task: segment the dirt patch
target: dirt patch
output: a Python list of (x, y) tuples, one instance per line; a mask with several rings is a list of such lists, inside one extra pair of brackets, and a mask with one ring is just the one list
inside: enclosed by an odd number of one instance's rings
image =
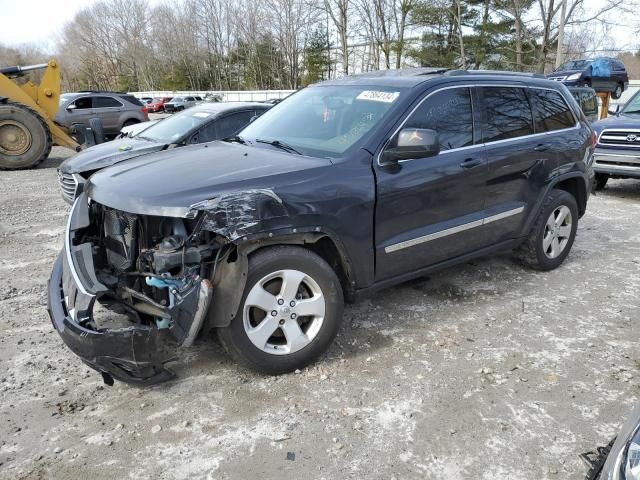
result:
[(266, 378), (236, 366), (213, 339), (201, 338), (192, 349), (182, 351), (174, 367), (177, 380), (146, 389), (117, 384), (111, 388), (103, 386), (101, 378), (67, 350), (51, 326), (46, 311), (46, 283), (62, 237), (67, 208), (58, 191), (55, 169), (65, 151), (54, 149), (54, 158), (35, 170), (0, 174), (0, 473), (1, 479), (152, 478), (158, 479), (331, 478), (367, 478), (582, 479), (586, 470), (576, 455), (611, 439), (640, 394), (638, 302), (640, 287), (640, 182), (613, 180), (604, 192), (591, 199), (571, 255), (560, 269), (546, 274), (527, 270), (504, 255), (467, 264), (387, 290), (346, 309), (344, 324), (334, 346), (319, 363), (297, 374)]

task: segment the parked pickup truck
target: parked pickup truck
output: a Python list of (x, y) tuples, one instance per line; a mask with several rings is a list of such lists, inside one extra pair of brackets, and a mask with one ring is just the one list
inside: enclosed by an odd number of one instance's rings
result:
[(190, 346), (200, 332), (215, 330), (229, 353), (242, 364), (269, 375), (301, 369), (325, 352), (340, 329), (344, 298), (351, 300), (438, 269), (497, 251), (513, 248), (524, 263), (541, 270), (555, 269), (565, 260), (574, 242), (578, 221), (585, 211), (593, 176), (591, 163), (595, 137), (581, 110), (563, 84), (521, 74), (461, 72), (430, 69), (372, 73), (319, 83), (293, 94), (226, 141), (192, 145), (128, 160), (93, 174), (70, 211), (64, 247), (53, 268), (48, 291), (50, 318), (66, 344), (109, 383), (115, 379), (146, 384), (168, 379), (169, 345)]
[(595, 186), (596, 190), (604, 189), (609, 178), (640, 178), (640, 90), (622, 107), (610, 112), (613, 115), (592, 124), (597, 136), (597, 144), (594, 159), (594, 169), (596, 173)]

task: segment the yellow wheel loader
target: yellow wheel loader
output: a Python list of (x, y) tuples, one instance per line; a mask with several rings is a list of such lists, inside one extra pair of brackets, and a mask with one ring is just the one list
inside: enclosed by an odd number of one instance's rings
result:
[[(54, 59), (45, 64), (0, 68), (0, 169), (10, 170), (32, 168), (47, 158), (53, 145), (63, 146), (76, 150), (80, 150), (80, 145), (70, 136), (68, 131), (53, 121), (58, 110), (60, 94), (60, 73), (58, 64)], [(19, 85), (15, 80), (26, 72), (45, 69), (39, 86), (29, 81)]]

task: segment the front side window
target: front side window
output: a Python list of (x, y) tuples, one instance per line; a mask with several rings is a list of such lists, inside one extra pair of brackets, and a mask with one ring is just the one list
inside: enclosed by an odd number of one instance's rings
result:
[(92, 98), (90, 97), (82, 97), (77, 99), (76, 99), (73, 103), (78, 110), (83, 109), (91, 109), (92, 107)]
[(558, 92), (551, 90), (544, 90), (533, 88), (529, 91), (536, 110), (536, 132), (547, 132), (574, 127), (576, 123), (575, 119), (563, 97)]
[(255, 115), (253, 111), (243, 111), (241, 112), (237, 112), (223, 117), (217, 121), (217, 138), (222, 139), (229, 137), (237, 133), (250, 122), (251, 118)]
[(415, 128), (435, 130), (438, 134), (441, 152), (442, 151), (473, 145), (473, 117), (470, 91), (467, 87), (441, 90), (430, 95), (411, 115), (402, 128)]
[(480, 88), (482, 94), (485, 118), (482, 124), (482, 142), (489, 142), (515, 138), (534, 133), (533, 116), (531, 107), (523, 89), (512, 87), (484, 87)]
[(366, 136), (386, 118), (393, 105), (399, 102), (405, 91), (403, 87), (351, 85), (329, 85), (307, 87), (268, 110), (238, 134), (248, 141), (263, 140), (284, 142), (304, 154), (330, 158), (343, 155), (347, 150), (358, 147)]

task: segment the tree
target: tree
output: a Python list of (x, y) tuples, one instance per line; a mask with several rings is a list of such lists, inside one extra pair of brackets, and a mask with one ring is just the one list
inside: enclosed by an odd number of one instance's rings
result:
[(315, 30), (311, 35), (304, 53), (304, 84), (307, 85), (327, 78), (330, 68), (331, 60), (329, 55), (330, 43), (326, 33), (320, 30)]

